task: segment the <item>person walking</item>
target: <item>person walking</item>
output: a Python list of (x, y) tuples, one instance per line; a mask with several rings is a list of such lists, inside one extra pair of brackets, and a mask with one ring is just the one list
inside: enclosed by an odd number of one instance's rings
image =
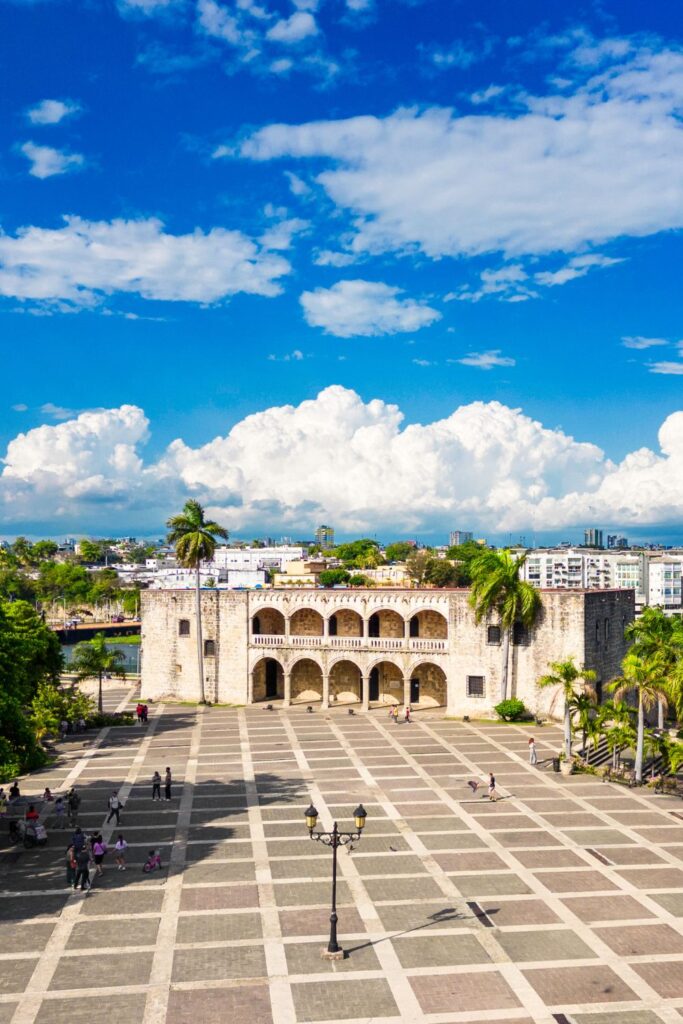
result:
[(84, 845), (76, 855), (76, 873), (74, 881), (74, 890), (78, 889), (80, 881), (81, 891), (87, 891), (90, 887), (90, 874), (89, 870), (90, 860), (90, 853)]
[(73, 888), (75, 883), (77, 869), (76, 854), (73, 844), (70, 844), (66, 851), (65, 863), (66, 873), (66, 883), (68, 888)]
[(113, 792), (108, 801), (109, 813), (106, 821), (107, 825), (115, 816), (117, 827), (120, 823), (120, 813), (122, 806), (116, 790)]
[(102, 866), (105, 855), (107, 851), (107, 847), (100, 832), (93, 838), (92, 845), (92, 853), (95, 866), (96, 875), (102, 876), (103, 872), (103, 868)]
[(170, 767), (167, 766), (165, 770), (165, 777), (164, 781), (165, 785), (165, 800), (169, 802), (172, 798), (172, 793), (171, 789), (172, 785), (172, 775)]
[(77, 855), (86, 845), (86, 838), (80, 827), (76, 827), (71, 840), (71, 845), (73, 846), (75, 855)]
[(160, 792), (161, 782), (161, 777), (158, 771), (155, 771), (152, 778), (152, 800), (161, 800)]
[(411, 707), (408, 703), (405, 707), (405, 722), (406, 724), (410, 724), (411, 720)]
[(489, 781), (488, 788), (489, 800), (495, 802), (498, 798), (496, 790), (496, 782), (494, 774), (491, 771), (489, 774)]
[(75, 787), (72, 787), (67, 794), (67, 803), (69, 823), (73, 826), (77, 824), (79, 810), (81, 801), (80, 795), (76, 791)]
[(128, 847), (128, 845), (122, 834), (119, 834), (114, 848), (115, 850), (115, 859), (118, 870), (126, 870), (125, 859), (125, 853)]
[(535, 766), (538, 760), (537, 752), (534, 738), (532, 737), (528, 740), (529, 760), (530, 765)]
[(55, 828), (62, 830), (64, 827), (64, 821), (65, 807), (63, 798), (61, 796), (57, 796), (54, 806)]

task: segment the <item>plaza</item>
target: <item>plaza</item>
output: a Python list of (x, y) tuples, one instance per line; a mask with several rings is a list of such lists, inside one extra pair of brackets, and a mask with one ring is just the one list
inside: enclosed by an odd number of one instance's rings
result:
[[(587, 775), (565, 778), (527, 764), (528, 727), (450, 721), (441, 710), (419, 712), (411, 724), (393, 725), (384, 710), (348, 714), (348, 709), (208, 708), (160, 702), (151, 708), (149, 727), (116, 728), (67, 740), (52, 768), (21, 780), (26, 795), (76, 786), (83, 799), (79, 821), (85, 829), (103, 828), (108, 794), (118, 789), (125, 805), (120, 828), (129, 843), (127, 872), (116, 871), (111, 854), (88, 896), (66, 889), (63, 856), (69, 834), (52, 831), (47, 849), (25, 851), (2, 844), (0, 866), (0, 1024), (83, 1024), (101, 1016), (131, 1024), (301, 1024), (305, 1022), (467, 1024), (651, 1024), (683, 1020), (683, 806), (678, 799), (623, 788)], [(369, 814), (361, 841), (339, 852), (339, 937), (347, 957), (335, 963), (320, 958), (329, 932), (331, 851), (309, 839), (303, 814), (311, 799), (320, 813), (320, 826), (353, 829), (353, 810), (361, 800)], [(172, 802), (151, 803), (151, 775), (171, 765), (175, 782)], [(560, 730), (548, 725), (534, 731), (541, 763), (560, 748)], [(144, 877), (140, 868), (150, 847), (161, 850), (164, 872)], [(138, 697), (120, 685), (107, 690), (107, 705), (122, 708)], [(488, 802), (485, 783), (489, 770), (496, 774), (500, 801)], [(467, 782), (482, 783), (475, 794)]]

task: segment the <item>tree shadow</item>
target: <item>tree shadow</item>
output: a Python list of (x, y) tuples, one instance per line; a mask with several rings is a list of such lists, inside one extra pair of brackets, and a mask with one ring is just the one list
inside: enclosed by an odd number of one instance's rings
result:
[[(117, 827), (115, 819), (107, 827), (108, 797), (122, 787), (129, 766), (121, 767), (121, 775), (116, 776), (109, 765), (102, 777), (76, 779), (76, 788), (81, 798), (77, 823), (87, 835), (102, 831), (109, 848), (104, 861), (104, 875), (96, 877), (92, 866), (90, 872), (92, 887), (87, 898), (93, 900), (102, 894), (142, 893), (162, 889), (170, 871), (181, 870), (194, 881), (219, 884), (236, 880), (255, 885), (252, 843), (231, 841), (249, 839), (245, 782), (240, 778), (225, 777), (194, 782), (190, 826), (178, 826), (178, 810), (185, 783), (178, 765), (171, 802), (152, 802), (151, 776), (153, 769), (144, 765), (126, 800)], [(53, 923), (69, 900), (84, 898), (66, 887), (66, 853), (74, 828), (55, 829), (53, 805), (45, 805), (51, 809), (45, 820), (48, 833), (47, 846), (27, 849), (9, 842), (9, 820), (0, 821), (0, 926), (44, 918)], [(309, 786), (299, 778), (292, 779), (269, 772), (259, 772), (256, 779), (260, 808), (272, 804), (303, 803), (308, 797)], [(136, 726), (112, 729), (101, 747), (102, 756), (111, 756), (112, 751), (137, 749), (147, 730)], [(74, 763), (58, 758), (51, 766), (22, 777), (22, 792), (42, 790), (44, 777)], [(182, 726), (187, 731), (195, 715), (166, 713), (156, 736), (164, 738)], [(113, 846), (120, 832), (128, 843), (125, 872), (116, 869)], [(143, 866), (151, 849), (160, 851), (163, 870), (143, 874)], [(178, 835), (187, 839), (185, 860), (179, 866), (170, 858)], [(158, 752), (158, 769), (162, 775), (166, 764), (173, 766), (173, 745)], [(99, 750), (85, 764), (96, 768)], [(53, 794), (65, 793), (55, 784)], [(84, 734), (72, 739), (82, 744)]]

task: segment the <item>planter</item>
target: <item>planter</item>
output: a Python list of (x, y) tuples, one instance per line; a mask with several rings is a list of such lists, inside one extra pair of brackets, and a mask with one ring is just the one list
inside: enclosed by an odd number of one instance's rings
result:
[(574, 765), (573, 761), (560, 761), (560, 773), (564, 776), (569, 776), (573, 774), (574, 770)]

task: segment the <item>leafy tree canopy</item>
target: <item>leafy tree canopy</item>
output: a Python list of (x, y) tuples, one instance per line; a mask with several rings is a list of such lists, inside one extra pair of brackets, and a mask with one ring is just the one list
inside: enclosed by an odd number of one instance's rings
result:
[(377, 541), (367, 538), (357, 540), (339, 545), (334, 550), (334, 555), (342, 561), (347, 568), (373, 568), (380, 564), (382, 560)]
[(346, 569), (337, 568), (322, 571), (319, 576), (319, 581), (323, 586), (330, 587), (345, 584), (350, 581), (351, 575)]
[(388, 545), (385, 550), (385, 557), (388, 562), (401, 562), (406, 560), (415, 550), (415, 545), (405, 541), (398, 541)]

